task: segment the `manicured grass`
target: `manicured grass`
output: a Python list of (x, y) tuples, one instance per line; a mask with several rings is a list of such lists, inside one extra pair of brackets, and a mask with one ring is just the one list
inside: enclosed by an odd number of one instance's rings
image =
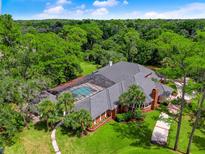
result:
[(87, 75), (97, 70), (97, 65), (95, 65), (91, 63), (85, 62), (81, 62), (80, 65), (83, 71), (82, 75)]
[[(75, 136), (71, 136), (64, 132), (58, 129), (57, 134), (57, 140), (61, 149), (63, 154), (107, 154), (105, 153), (114, 154), (136, 154), (134, 153), (145, 154), (147, 153), (152, 154), (162, 154), (166, 153), (167, 154), (176, 153), (170, 150), (174, 145), (177, 126), (177, 122), (173, 120), (171, 125), (171, 129), (169, 134), (168, 147), (161, 147), (154, 145), (150, 144), (150, 140), (152, 132), (159, 115), (159, 111), (152, 112), (146, 113), (146, 117), (144, 123), (144, 125), (140, 127), (136, 127), (136, 124), (130, 124), (116, 123), (114, 120), (100, 128), (95, 132), (91, 133), (87, 136), (80, 138)], [(185, 152), (187, 147), (189, 134), (191, 130), (191, 124), (190, 117), (186, 114), (183, 118), (181, 133), (179, 143), (179, 151)], [(192, 151), (191, 149), (192, 154), (205, 154), (205, 132), (197, 130), (194, 138), (192, 146)]]
[(31, 129), (25, 129), (23, 132), (19, 133), (19, 138), (15, 144), (9, 147), (6, 147), (5, 150), (5, 154), (49, 154), (54, 153), (52, 148), (50, 136), (50, 132), (45, 132), (44, 130), (40, 130), (34, 129), (34, 127), (29, 128)]
[[(138, 126), (134, 123), (119, 123), (112, 121), (100, 128), (95, 132), (91, 133), (87, 136), (80, 138), (70, 135), (62, 129), (60, 127), (57, 131), (57, 141), (61, 151), (62, 151), (62, 154), (137, 154), (173, 154), (174, 152), (168, 148), (173, 148), (175, 139), (177, 124), (174, 120), (171, 126), (171, 130), (169, 136), (169, 140), (168, 147), (161, 147), (154, 145), (150, 144), (150, 140), (153, 129), (160, 113), (159, 111), (154, 111), (152, 112), (146, 113), (146, 117), (143, 125)], [(30, 129), (25, 129), (23, 132), (19, 133), (19, 139), (14, 145), (10, 147), (6, 147), (5, 154), (50, 154), (54, 153), (51, 144), (50, 133), (38, 128), (30, 127)], [(182, 128), (179, 143), (179, 150), (185, 153), (188, 142), (189, 133), (191, 130), (190, 115), (189, 117), (187, 113), (183, 118)], [(205, 154), (205, 132), (197, 130), (194, 138), (191, 150), (192, 154)]]
[[(191, 131), (192, 127), (191, 123), (190, 122), (191, 119), (190, 116), (186, 115), (184, 116), (183, 117), (182, 126), (180, 135), (179, 140), (179, 151), (184, 152), (186, 152), (186, 147), (187, 149), (189, 135)], [(204, 154), (205, 152), (205, 132), (202, 130), (197, 129), (195, 133), (191, 149), (191, 153), (194, 154)], [(175, 142), (175, 138), (177, 127), (177, 121), (173, 122), (171, 126), (171, 130), (169, 136), (169, 146), (172, 147), (173, 147)]]
[(57, 141), (63, 154), (114, 154), (149, 153), (156, 153), (161, 154), (168, 153), (174, 153), (168, 149), (152, 145), (150, 142), (152, 131), (159, 114), (158, 110), (154, 112), (147, 113), (144, 124), (137, 127), (135, 123), (123, 124), (125, 123), (119, 123), (112, 121), (100, 128), (95, 132), (91, 133), (87, 136), (80, 138), (66, 134), (67, 133), (59, 129), (58, 128), (57, 135)]

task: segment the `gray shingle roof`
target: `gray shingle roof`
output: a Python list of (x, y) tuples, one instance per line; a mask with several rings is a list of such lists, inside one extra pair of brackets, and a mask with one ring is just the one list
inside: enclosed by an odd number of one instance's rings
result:
[(107, 66), (103, 68), (102, 68), (93, 74), (94, 75), (101, 75), (113, 82), (116, 83), (93, 96), (82, 101), (76, 104), (76, 108), (80, 109), (82, 108), (87, 110), (90, 112), (93, 119), (97, 118), (100, 115), (108, 110), (113, 110), (116, 106), (119, 100), (119, 96), (124, 92), (127, 91), (130, 86), (134, 84), (138, 85), (142, 90), (144, 93), (146, 97), (144, 104), (145, 105), (149, 105), (152, 101), (151, 94), (153, 89), (156, 88), (160, 90), (160, 94), (163, 94), (171, 91), (171, 88), (169, 88), (165, 86), (160, 83), (153, 81), (152, 78), (156, 79), (154, 80), (159, 80), (159, 78), (154, 71), (151, 70), (141, 65), (132, 63), (124, 62), (121, 62), (117, 63), (112, 66)]
[(110, 109), (114, 109), (117, 104), (119, 100), (120, 95), (123, 93), (122, 82), (120, 82), (107, 89), (108, 95), (110, 102)]
[(153, 89), (155, 88), (159, 89), (161, 95), (171, 93), (172, 89), (160, 83), (153, 80), (151, 79), (153, 78), (159, 81), (160, 78), (157, 76), (155, 72), (141, 65), (132, 63), (124, 62), (120, 62), (118, 63), (117, 63), (112, 66), (107, 66), (100, 69), (96, 72), (90, 75), (89, 74), (89, 78), (90, 82), (97, 83), (97, 84), (102, 86), (103, 84), (105, 89), (92, 96), (91, 96), (80, 101), (75, 104), (75, 110), (85, 109), (91, 113), (92, 119), (96, 118), (100, 115), (108, 110), (112, 110), (117, 107), (115, 106), (117, 105), (119, 100), (119, 96), (124, 92), (127, 91), (130, 86), (134, 84), (138, 85), (142, 90), (146, 97), (146, 101), (145, 99), (144, 105), (149, 105), (152, 101), (151, 94)]
[(116, 83), (120, 82), (127, 79), (128, 78), (132, 77), (134, 75), (139, 72), (140, 72), (139, 66), (137, 64), (125, 62), (121, 62), (117, 63), (112, 66), (107, 66), (97, 71), (96, 74), (100, 74), (113, 81)]
[(139, 73), (134, 76), (135, 77), (135, 81), (137, 84), (137, 85), (141, 87), (143, 92), (144, 92), (145, 96), (146, 96), (145, 105), (148, 105), (152, 100), (151, 96), (150, 96), (152, 92), (152, 91), (156, 86), (154, 82), (155, 81), (153, 81), (149, 78), (145, 78), (144, 75), (144, 73), (140, 73), (142, 72)]
[(102, 114), (106, 111), (110, 109), (109, 107), (109, 103), (110, 103), (107, 96), (106, 90), (104, 90), (100, 92), (92, 97), (91, 98), (91, 102), (90, 100), (91, 106), (91, 116), (95, 118)]
[(86, 98), (76, 103), (75, 104), (75, 110), (77, 110), (77, 111), (81, 109), (84, 109), (91, 113), (91, 109), (90, 98), (88, 98), (90, 97)]

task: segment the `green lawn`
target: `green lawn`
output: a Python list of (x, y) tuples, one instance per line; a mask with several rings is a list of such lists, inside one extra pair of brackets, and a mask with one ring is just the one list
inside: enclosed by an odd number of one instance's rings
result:
[(22, 132), (19, 134), (19, 138), (15, 144), (10, 147), (6, 147), (5, 152), (5, 154), (49, 154), (54, 153), (52, 148), (50, 136), (50, 132), (46, 132), (43, 130), (38, 130), (31, 126), (30, 129), (26, 129)]
[(136, 124), (120, 124), (112, 121), (99, 129), (94, 133), (92, 133), (87, 136), (82, 138), (72, 137), (67, 134), (62, 130), (58, 129), (57, 134), (57, 141), (63, 154), (113, 154), (125, 154), (144, 153), (142, 154), (149, 153), (153, 153), (162, 154), (166, 153), (169, 154), (174, 153), (167, 149), (152, 145), (150, 143), (151, 134), (156, 120), (159, 115), (158, 111), (147, 113), (145, 121), (145, 125), (136, 128)]
[(97, 65), (95, 65), (91, 63), (85, 62), (81, 62), (80, 65), (83, 71), (82, 75), (87, 75), (91, 73), (92, 73), (92, 72), (97, 70)]
[[(182, 152), (186, 152), (186, 148), (188, 144), (188, 140), (190, 132), (191, 132), (192, 126), (190, 122), (190, 116), (186, 115), (183, 118), (182, 126), (180, 135), (179, 144), (179, 150)], [(204, 154), (205, 152), (205, 132), (202, 130), (197, 129), (195, 133), (191, 150), (192, 154)], [(177, 124), (178, 123), (174, 122), (171, 127), (171, 130), (169, 138), (169, 146), (172, 147), (174, 146), (175, 137), (177, 128)]]
[[(175, 153), (168, 149), (173, 148), (177, 125), (176, 121), (172, 121), (171, 130), (169, 136), (169, 142), (168, 147), (161, 147), (150, 144), (151, 135), (157, 119), (160, 113), (159, 111), (154, 111), (152, 112), (146, 113), (146, 117), (143, 125), (136, 127), (136, 124), (129, 123), (129, 124), (118, 123), (114, 121), (112, 121), (100, 128), (95, 132), (91, 133), (87, 136), (80, 138), (73, 136), (69, 135), (60, 128), (57, 131), (57, 141), (62, 152), (62, 154), (137, 154), (171, 154)], [(45, 132), (44, 130), (34, 129), (34, 127), (29, 128), (31, 129), (26, 129), (19, 134), (20, 138), (17, 143), (10, 147), (6, 147), (5, 154), (50, 154), (54, 153), (52, 149), (50, 136), (50, 132)], [(191, 131), (190, 118), (187, 114), (183, 118), (182, 131), (180, 136), (179, 145), (179, 151), (185, 152), (188, 141), (189, 132)], [(197, 129), (192, 146), (192, 154), (205, 154), (205, 132), (198, 130)]]
[[(120, 124), (112, 121), (99, 129), (96, 132), (92, 133), (85, 137), (81, 138), (69, 135), (62, 130), (58, 129), (57, 134), (57, 140), (61, 149), (63, 154), (108, 154), (106, 153), (113, 154), (136, 154), (134, 153), (143, 154), (147, 153), (152, 154), (170, 154), (175, 153), (168, 149), (173, 148), (175, 140), (177, 125), (176, 121), (172, 122), (171, 128), (169, 136), (169, 142), (167, 147), (161, 147), (150, 144), (150, 140), (153, 129), (160, 112), (155, 110), (154, 112), (146, 113), (145, 123), (142, 127), (138, 127), (134, 124)], [(185, 152), (188, 142), (189, 133), (191, 130), (190, 118), (187, 114), (183, 118), (182, 128), (179, 143), (179, 151)], [(197, 130), (195, 134), (194, 140), (192, 146), (192, 154), (205, 154), (205, 132)]]

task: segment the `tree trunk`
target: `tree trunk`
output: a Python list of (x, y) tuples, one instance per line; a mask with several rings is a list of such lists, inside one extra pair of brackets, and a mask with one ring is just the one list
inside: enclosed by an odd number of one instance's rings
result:
[(65, 114), (67, 114), (68, 113), (67, 104), (65, 101)]
[(46, 118), (46, 120), (47, 132), (49, 129), (48, 118)]
[(28, 130), (29, 127), (28, 126), (28, 116), (26, 112), (25, 119), (25, 126)]
[(82, 131), (81, 132), (81, 136), (85, 135), (84, 134), (85, 128), (82, 120), (81, 125)]
[(205, 98), (205, 92), (204, 90), (203, 95), (200, 101), (199, 106), (196, 117), (194, 124), (192, 128), (191, 135), (190, 133), (189, 141), (187, 149), (186, 154), (190, 154), (190, 151), (193, 138), (194, 134), (198, 124), (198, 122), (201, 116), (201, 109), (202, 109)]
[(23, 119), (25, 127), (27, 128), (27, 123), (26, 118), (24, 114), (22, 114)]
[(23, 109), (23, 105), (20, 106), (21, 115), (22, 115), (25, 127), (28, 128), (27, 117), (27, 113), (25, 113)]
[(180, 136), (181, 125), (183, 113), (185, 102), (185, 94), (186, 80), (186, 74), (184, 74), (183, 81), (182, 92), (181, 105), (180, 110), (180, 114), (178, 120), (177, 132), (175, 141), (174, 150), (176, 151), (178, 148), (179, 134)]
[(132, 112), (134, 115), (135, 104), (132, 104)]

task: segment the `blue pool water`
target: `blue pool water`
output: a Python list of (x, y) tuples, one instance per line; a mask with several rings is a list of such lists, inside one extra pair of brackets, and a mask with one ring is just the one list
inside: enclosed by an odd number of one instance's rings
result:
[(93, 93), (95, 90), (90, 87), (86, 86), (84, 86), (71, 90), (71, 92), (74, 96), (75, 97), (81, 97), (81, 96), (85, 97)]

